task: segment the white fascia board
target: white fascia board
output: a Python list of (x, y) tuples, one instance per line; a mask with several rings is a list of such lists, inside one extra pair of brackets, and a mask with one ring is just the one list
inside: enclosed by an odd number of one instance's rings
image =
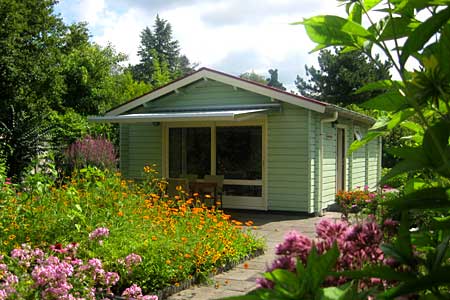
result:
[(234, 78), (211, 72), (208, 72), (208, 77), (214, 80), (249, 91), (269, 97), (269, 98), (278, 100), (308, 109), (321, 113), (325, 113), (326, 105), (323, 105), (309, 101), (301, 99), (293, 95), (283, 93), (257, 85), (252, 84), (242, 80), (234, 79)]
[(103, 122), (120, 123), (137, 123), (160, 122), (171, 122), (194, 121), (226, 121), (241, 120), (242, 118), (252, 116), (267, 111), (267, 109), (256, 109), (252, 110), (222, 111), (197, 112), (169, 113), (134, 114), (113, 116), (92, 116), (88, 117), (88, 121), (103, 123)]
[(248, 82), (207, 70), (201, 70), (186, 77), (174, 82), (123, 105), (106, 113), (105, 116), (116, 116), (135, 108), (148, 102), (163, 96), (183, 87), (199, 80), (210, 79), (235, 87), (262, 95), (274, 99), (321, 113), (325, 113), (326, 105), (321, 104), (299, 98), (294, 95), (289, 95), (288, 93), (284, 93)]
[(151, 101), (167, 94), (173, 91), (181, 88), (203, 78), (204, 76), (204, 71), (201, 71), (188, 76), (172, 83), (159, 89), (142, 96), (142, 97), (136, 99), (114, 109), (106, 113), (105, 116), (116, 116), (120, 114), (135, 108), (147, 102)]

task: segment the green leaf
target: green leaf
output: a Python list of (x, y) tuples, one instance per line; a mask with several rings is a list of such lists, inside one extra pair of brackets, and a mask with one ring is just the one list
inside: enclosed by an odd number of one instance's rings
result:
[(410, 108), (408, 109), (404, 109), (397, 112), (391, 116), (391, 120), (387, 123), (387, 129), (390, 130), (391, 130), (401, 123), (409, 118), (414, 115), (415, 115), (415, 113), (414, 109)]
[(403, 147), (396, 147), (388, 149), (388, 153), (400, 158), (408, 160), (416, 160), (422, 162), (424, 165), (428, 163), (428, 160), (422, 147), (411, 147), (405, 146)]
[(382, 296), (391, 299), (400, 296), (433, 289), (450, 284), (450, 277), (447, 275), (450, 274), (450, 266), (446, 266), (438, 269), (430, 273), (429, 275), (423, 276), (415, 280), (405, 281), (407, 282), (402, 282), (397, 286), (385, 292)]
[(420, 178), (413, 178), (409, 180), (408, 180), (405, 185), (403, 190), (405, 194), (408, 194), (418, 190), (422, 189), (426, 187), (427, 183), (426, 181)]
[(323, 288), (322, 290), (322, 294), (320, 298), (320, 300), (338, 300), (355, 299), (356, 294), (355, 292), (355, 288), (352, 282), (350, 282), (343, 285), (336, 287), (331, 287)]
[(445, 209), (450, 208), (450, 202), (449, 198), (450, 190), (440, 187), (432, 187), (413, 192), (409, 194), (405, 195), (394, 200), (385, 202), (384, 204), (395, 209), (400, 211), (414, 209)]
[(315, 247), (313, 247), (309, 255), (307, 260), (306, 271), (310, 276), (308, 277), (310, 278), (309, 287), (310, 291), (314, 292), (318, 290), (323, 282), (330, 273), (333, 268), (334, 268), (339, 257), (339, 252), (336, 241), (331, 248), (324, 254), (318, 255)]
[(387, 22), (384, 26), (379, 39), (383, 41), (391, 40), (406, 37), (411, 33), (414, 28), (418, 26), (419, 23), (410, 19), (406, 17), (402, 17), (398, 18), (389, 18)]
[(424, 133), (424, 129), (423, 126), (418, 123), (411, 121), (405, 121), (400, 124), (401, 127), (406, 128), (410, 130), (415, 132), (416, 133), (422, 134)]
[(334, 45), (353, 46), (363, 47), (365, 39), (374, 40), (374, 36), (362, 26), (355, 22), (337, 16), (325, 15), (305, 19), (305, 21), (293, 23), (291, 24), (303, 24), (310, 39), (314, 42), (320, 45), (321, 48)]
[(350, 20), (359, 24), (361, 24), (362, 18), (362, 10), (361, 5), (357, 2), (356, 1), (353, 5), (352, 9), (350, 12), (349, 16), (349, 20)]
[(374, 139), (381, 136), (385, 134), (385, 132), (383, 131), (370, 131), (360, 140), (355, 140), (350, 146), (348, 150), (348, 155), (352, 154), (352, 153), (365, 145)]
[(450, 147), (449, 143), (450, 131), (450, 125), (447, 121), (442, 121), (438, 123), (427, 129), (424, 136), (423, 143), (424, 149), (426, 154), (433, 163), (436, 170), (446, 176), (450, 177)]
[(418, 51), (423, 48), (426, 43), (436, 34), (437, 34), (440, 28), (447, 23), (450, 18), (450, 8), (446, 8), (433, 15), (424, 22), (417, 27), (409, 36), (402, 49), (402, 52), (400, 56), (400, 63), (403, 68), (407, 60), (410, 56)]
[[(409, 273), (396, 271), (388, 266), (372, 266), (368, 265), (370, 266), (365, 267), (361, 270), (336, 272), (336, 275), (340, 275), (354, 279), (374, 278), (378, 278), (388, 280), (404, 281), (413, 279), (416, 277)], [(387, 251), (384, 254), (390, 253), (390, 249), (386, 247)]]
[(448, 235), (444, 237), (442, 242), (436, 247), (436, 253), (432, 268), (433, 271), (439, 269), (446, 256), (446, 253), (449, 247), (450, 235)]
[(386, 90), (390, 89), (393, 85), (393, 82), (390, 80), (381, 80), (379, 81), (371, 82), (358, 89), (355, 93), (356, 94), (360, 94), (365, 92), (369, 92), (379, 90)]
[(381, 2), (381, 0), (364, 0), (363, 3), (365, 10), (368, 11), (370, 10)]
[(395, 259), (395, 261), (396, 261), (401, 264), (408, 264), (409, 260), (402, 252), (398, 251), (397, 247), (394, 246), (396, 245), (386, 244), (381, 244), (380, 247), (386, 257), (391, 257)]
[(369, 109), (375, 109), (387, 111), (397, 111), (403, 108), (407, 108), (407, 102), (405, 97), (401, 95), (399, 91), (394, 90), (390, 90), (373, 98), (361, 104), (361, 107)]
[(425, 163), (421, 161), (408, 160), (404, 160), (399, 162), (380, 180), (380, 184), (384, 184), (385, 183), (390, 179), (395, 177), (401, 174), (407, 173), (415, 171), (419, 171), (429, 167), (429, 163), (425, 164)]

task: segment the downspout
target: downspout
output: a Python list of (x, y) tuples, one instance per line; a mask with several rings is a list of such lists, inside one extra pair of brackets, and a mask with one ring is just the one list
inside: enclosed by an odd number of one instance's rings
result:
[(322, 215), (322, 201), (323, 179), (323, 124), (335, 122), (338, 118), (338, 112), (334, 111), (332, 116), (328, 118), (325, 118), (321, 119), (320, 124), (320, 134), (319, 147), (320, 151), (319, 164), (319, 180), (318, 199), (316, 213), (317, 217)]

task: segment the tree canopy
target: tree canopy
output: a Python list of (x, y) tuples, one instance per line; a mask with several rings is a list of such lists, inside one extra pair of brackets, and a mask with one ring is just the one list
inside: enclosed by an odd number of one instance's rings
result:
[[(35, 1), (31, 0), (0, 0), (0, 19), (3, 23), (0, 27), (0, 95), (3, 108), (0, 112), (0, 152), (6, 156), (7, 164), (10, 168), (9, 175), (14, 176), (19, 175), (24, 168), (43, 148), (43, 143), (48, 148), (55, 145), (51, 142), (57, 140), (60, 148), (82, 136), (75, 136), (66, 125), (67, 118), (62, 116), (70, 114), (72, 120), (82, 120), (73, 114), (84, 115), (99, 114), (116, 105), (149, 91), (151, 86), (145, 83), (136, 81), (121, 65), (126, 59), (124, 55), (116, 52), (112, 46), (103, 47), (89, 41), (89, 31), (85, 23), (76, 23), (67, 25), (53, 11), (56, 1), (50, 0)], [(85, 134), (97, 125), (81, 122), (85, 129), (76, 131)], [(51, 128), (59, 128), (57, 139), (51, 138)]]
[(286, 90), (282, 83), (278, 81), (278, 69), (269, 69), (268, 72), (270, 76), (271, 77), (267, 78), (263, 75), (258, 74), (253, 71), (240, 74), (239, 77), (248, 80), (267, 85), (276, 88), (283, 90)]
[(306, 75), (306, 79), (297, 76), (295, 84), (302, 95), (314, 98), (319, 100), (344, 106), (350, 104), (358, 104), (376, 95), (379, 91), (355, 94), (356, 91), (367, 83), (390, 78), (389, 70), (392, 65), (388, 62), (382, 62), (378, 56), (375, 56), (371, 59), (361, 51), (342, 52), (340, 48), (334, 48), (333, 52), (327, 49), (320, 51), (318, 59), (319, 69), (317, 69), (313, 66), (309, 67), (305, 65)]
[(178, 41), (173, 38), (171, 25), (167, 20), (161, 19), (157, 14), (152, 31), (148, 26), (141, 33), (141, 43), (139, 47), (138, 54), (141, 62), (131, 68), (135, 80), (144, 81), (153, 85), (161, 85), (161, 74), (166, 74), (162, 76), (171, 79), (175, 79), (188, 73), (193, 71), (195, 66), (190, 63), (188, 58), (180, 53), (180, 46)]

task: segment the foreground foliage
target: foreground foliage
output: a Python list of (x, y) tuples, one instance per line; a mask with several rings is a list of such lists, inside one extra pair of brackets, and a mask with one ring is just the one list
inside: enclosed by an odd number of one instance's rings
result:
[[(406, 176), (407, 180), (399, 196), (379, 204), (398, 217), (398, 232), (380, 245), (384, 258), (395, 262), (395, 269), (370, 263), (364, 264), (360, 271), (348, 268), (341, 272), (332, 272), (336, 262), (336, 250), (330, 249), (321, 258), (313, 251), (306, 263), (307, 274), (304, 268), (291, 275), (277, 269), (266, 276), (278, 277), (279, 287), (275, 299), (367, 299), (369, 291), (362, 288), (356, 283), (374, 278), (383, 281), (393, 281), (393, 283), (370, 291), (371, 298), (384, 299), (449, 299), (450, 281), (450, 252), (449, 248), (450, 232), (450, 63), (448, 56), (450, 45), (450, 11), (449, 2), (445, 0), (423, 1), (391, 0), (341, 0), (348, 14), (347, 18), (329, 15), (316, 16), (297, 23), (304, 25), (311, 40), (317, 44), (314, 51), (333, 46), (342, 47), (342, 52), (360, 51), (373, 58), (373, 52), (375, 48), (386, 56), (400, 80), (383, 80), (370, 83), (359, 89), (356, 93), (382, 91), (379, 95), (363, 103), (362, 107), (387, 112), (361, 141), (355, 141), (349, 149), (351, 153), (371, 140), (390, 132), (400, 125), (412, 133), (401, 138), (408, 139), (409, 143), (389, 151), (401, 160), (382, 178), (380, 185), (398, 176)], [(324, 278), (332, 275), (353, 279), (352, 283), (334, 287), (333, 291), (326, 292), (323, 286)], [(236, 299), (271, 299), (264, 290)], [(318, 289), (313, 293), (299, 293), (297, 287), (311, 284)], [(413, 60), (420, 65), (411, 70), (406, 63)], [(324, 267), (314, 261), (329, 261)], [(338, 249), (341, 254), (345, 253), (343, 247), (338, 245)], [(416, 217), (427, 221), (417, 224)]]
[[(81, 170), (63, 181), (60, 186), (52, 184), (54, 179), (41, 174), (29, 175), (21, 185), (12, 184), (4, 175), (0, 175), (0, 239), (1, 243), (0, 254), (6, 256), (14, 249), (25, 243), (44, 250), (55, 244), (66, 245), (73, 242), (79, 243), (78, 255), (82, 259), (101, 258), (105, 271), (119, 271), (120, 279), (111, 290), (119, 294), (126, 288), (134, 284), (139, 285), (145, 294), (159, 290), (167, 286), (176, 285), (187, 279), (205, 278), (210, 273), (230, 263), (238, 261), (253, 251), (262, 247), (262, 242), (254, 239), (250, 233), (242, 231), (242, 224), (236, 221), (231, 221), (229, 216), (214, 207), (208, 209), (195, 199), (184, 199), (182, 194), (176, 199), (169, 199), (164, 194), (165, 182), (156, 178), (152, 168), (148, 165), (145, 169), (146, 179), (141, 183), (123, 180), (120, 175), (90, 167)], [(139, 255), (143, 261), (129, 273), (119, 261), (131, 253)], [(108, 238), (100, 239), (86, 239), (87, 235), (98, 228), (108, 228)], [(102, 235), (98, 231), (94, 236)]]

